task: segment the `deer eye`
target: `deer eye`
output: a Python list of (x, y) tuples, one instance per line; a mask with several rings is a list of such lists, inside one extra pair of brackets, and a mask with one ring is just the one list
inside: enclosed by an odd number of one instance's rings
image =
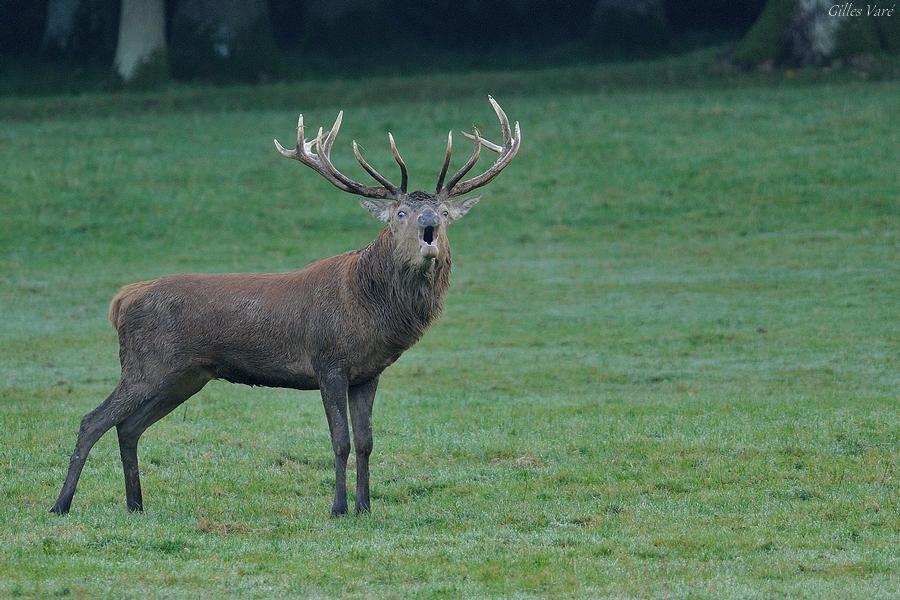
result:
[(448, 217), (449, 215), (449, 211), (445, 210), (441, 212), (444, 217)]
[(399, 218), (403, 218), (406, 216), (406, 212), (402, 210), (398, 211), (397, 215)]

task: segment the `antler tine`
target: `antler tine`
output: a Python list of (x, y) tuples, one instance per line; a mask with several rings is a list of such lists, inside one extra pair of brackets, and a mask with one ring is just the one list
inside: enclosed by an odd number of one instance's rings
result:
[[(328, 134), (323, 137), (323, 127), (319, 128), (316, 137), (306, 142), (304, 122), (302, 114), (298, 117), (297, 134), (297, 146), (291, 150), (285, 149), (278, 141), (274, 140), (275, 145), (280, 154), (286, 157), (294, 159), (308, 166), (321, 175), (336, 187), (343, 191), (371, 198), (387, 198), (396, 196), (398, 189), (381, 176), (375, 176), (375, 171), (363, 161), (354, 141), (354, 151), (364, 168), (380, 182), (384, 187), (366, 186), (350, 179), (336, 169), (330, 159), (330, 152), (341, 126), (344, 111), (340, 111)], [(315, 147), (316, 153), (312, 152)]]
[(281, 155), (288, 158), (294, 158), (296, 150), (289, 150), (283, 147), (277, 139), (273, 139), (276, 148)]
[(480, 155), (481, 143), (481, 139), (477, 128), (474, 128), (475, 136), (475, 149), (469, 160), (455, 173), (446, 186), (445, 189), (450, 191), (450, 195), (456, 195), (452, 193), (454, 187), (468, 172), (476, 163)]
[(343, 115), (343, 111), (340, 110), (329, 132), (324, 140), (325, 155), (328, 157), (330, 163), (330, 152), (342, 124)]
[[(305, 141), (303, 115), (301, 114), (298, 119), (297, 132), (297, 146), (293, 149), (287, 149), (283, 147), (277, 139), (273, 140), (276, 147), (281, 155), (298, 161), (312, 168), (327, 178), (327, 175), (323, 172), (321, 163), (315, 155), (311, 154), (311, 150), (313, 146), (322, 135), (322, 130), (320, 127), (317, 138), (309, 141)], [(349, 191), (341, 184), (331, 181), (338, 187), (345, 191)]]
[(310, 147), (310, 152), (314, 146), (315, 147), (318, 148), (319, 144), (323, 141), (323, 129), (320, 125), (317, 132), (316, 138), (309, 141)]
[(489, 96), (488, 98), (500, 122), (503, 139), (502, 146), (483, 140), (476, 129), (474, 135), (463, 134), (475, 141), (479, 149), (482, 145), (499, 154), (493, 165), (482, 174), (462, 182), (454, 181), (447, 185), (443, 191), (448, 197), (458, 196), (469, 192), (488, 183), (500, 173), (512, 160), (516, 156), (521, 144), (521, 131), (518, 121), (514, 126), (514, 131), (510, 131), (509, 121), (505, 113), (493, 97)]
[[(481, 137), (480, 141), (483, 146), (496, 153), (500, 153), (503, 151), (503, 147), (488, 140)], [(462, 134), (470, 140), (475, 141), (476, 139), (474, 135), (463, 131)]]
[[(296, 158), (297, 149), (289, 150), (282, 146), (280, 142), (275, 138), (273, 138), (274, 145), (279, 153), (283, 156), (289, 158)], [(300, 115), (300, 123), (302, 123), (302, 115)], [(300, 134), (298, 132), (298, 138), (300, 138)], [(298, 126), (299, 129), (299, 123)]]
[(322, 129), (320, 128), (316, 141), (316, 146), (318, 158), (325, 170), (329, 179), (335, 179), (352, 190), (356, 186), (362, 186), (351, 180), (338, 171), (334, 166), (330, 158), (330, 152), (340, 128), (342, 122), (343, 110), (339, 112), (331, 129), (324, 139), (321, 137)]
[(305, 144), (305, 134), (304, 121), (302, 113), (301, 113), (298, 118), (297, 128), (296, 133), (296, 143), (295, 150), (302, 151), (309, 151)]
[(401, 171), (401, 183), (400, 190), (403, 194), (407, 192), (408, 174), (407, 168), (402, 158), (399, 153), (392, 134), (388, 131), (388, 136), (391, 152)]
[(507, 116), (501, 107), (491, 95), (488, 95), (488, 99), (501, 123), (501, 128), (504, 146), (508, 145), (511, 137), (510, 124)]
[(281, 155), (290, 158), (299, 160), (298, 155), (302, 153), (306, 149), (304, 145), (303, 128), (303, 116), (301, 113), (298, 118), (297, 133), (297, 144), (295, 148), (291, 150), (284, 148), (277, 139), (273, 139), (274, 144)]
[(439, 176), (436, 187), (436, 193), (440, 193), (442, 191), (445, 178), (450, 164), (452, 151), (452, 129), (448, 134), (446, 153)]
[[(331, 149), (342, 124), (343, 111), (340, 111), (330, 131), (322, 143), (318, 145), (320, 157), (323, 164), (334, 177), (349, 187), (366, 191), (381, 190), (378, 197), (394, 196), (398, 194), (399, 189), (363, 160), (354, 140), (354, 152), (364, 169), (378, 181), (382, 184), (383, 188), (371, 188), (358, 183), (346, 177), (335, 168), (330, 157)], [(361, 192), (355, 192), (364, 195), (368, 195)]]
[(360, 165), (375, 179), (384, 186), (390, 189), (395, 189), (393, 185), (364, 159), (358, 147), (356, 140), (352, 140), (352, 148), (355, 156)]

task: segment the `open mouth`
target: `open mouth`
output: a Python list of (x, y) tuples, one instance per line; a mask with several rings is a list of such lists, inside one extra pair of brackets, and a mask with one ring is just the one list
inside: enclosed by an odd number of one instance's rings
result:
[(427, 226), (422, 231), (422, 232), (419, 244), (419, 251), (424, 258), (432, 259), (437, 257), (438, 253), (438, 247), (435, 242), (436, 236), (436, 229), (432, 226)]

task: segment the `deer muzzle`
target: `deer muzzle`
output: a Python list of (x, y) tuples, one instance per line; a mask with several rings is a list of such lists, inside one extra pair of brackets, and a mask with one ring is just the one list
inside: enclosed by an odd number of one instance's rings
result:
[(423, 257), (428, 258), (435, 258), (438, 254), (437, 238), (438, 234), (439, 219), (435, 213), (429, 211), (419, 215), (418, 219), (419, 229), (419, 250)]

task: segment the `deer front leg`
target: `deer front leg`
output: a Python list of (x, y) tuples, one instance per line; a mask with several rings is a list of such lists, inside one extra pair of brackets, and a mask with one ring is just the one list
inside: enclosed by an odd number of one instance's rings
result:
[(349, 389), (349, 399), (350, 413), (352, 422), (357, 474), (355, 508), (357, 513), (370, 512), (369, 481), (369, 459), (373, 446), (373, 439), (371, 419), (374, 399), (378, 383), (377, 377), (368, 382)]
[(350, 439), (347, 412), (348, 383), (345, 375), (338, 372), (332, 372), (320, 378), (320, 389), (329, 426), (333, 450), (335, 458), (335, 494), (331, 511), (332, 516), (339, 516), (347, 513), (346, 481), (346, 467), (350, 450)]

